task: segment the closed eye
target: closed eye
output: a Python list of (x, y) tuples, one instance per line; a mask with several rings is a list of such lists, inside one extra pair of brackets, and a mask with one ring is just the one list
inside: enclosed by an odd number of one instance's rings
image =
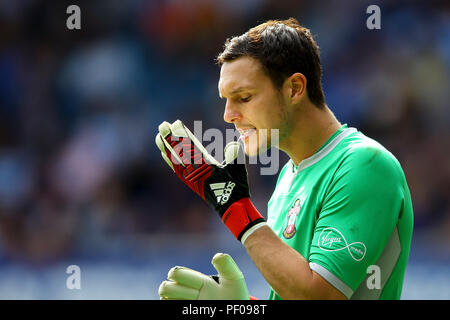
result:
[(239, 100), (244, 103), (251, 101), (249, 100), (251, 100), (251, 96), (246, 96), (248, 97), (244, 97)]

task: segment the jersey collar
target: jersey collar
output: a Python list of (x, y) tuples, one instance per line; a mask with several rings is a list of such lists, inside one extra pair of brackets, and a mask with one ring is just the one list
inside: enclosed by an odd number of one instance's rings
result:
[(293, 163), (292, 159), (289, 160), (292, 172), (298, 172), (314, 164), (319, 161), (334, 149), (335, 146), (346, 137), (351, 134), (357, 131), (357, 129), (352, 127), (348, 128), (347, 124), (344, 124), (320, 147), (318, 151), (311, 156), (301, 161), (297, 167)]

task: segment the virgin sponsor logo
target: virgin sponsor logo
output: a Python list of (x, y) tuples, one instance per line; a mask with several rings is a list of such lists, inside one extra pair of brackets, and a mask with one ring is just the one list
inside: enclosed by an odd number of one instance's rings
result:
[(347, 250), (351, 257), (356, 261), (361, 261), (365, 257), (366, 251), (366, 245), (362, 242), (356, 242), (348, 243), (346, 239), (342, 233), (337, 229), (332, 227), (328, 227), (323, 229), (319, 236), (318, 245), (321, 250), (328, 251), (336, 251)]

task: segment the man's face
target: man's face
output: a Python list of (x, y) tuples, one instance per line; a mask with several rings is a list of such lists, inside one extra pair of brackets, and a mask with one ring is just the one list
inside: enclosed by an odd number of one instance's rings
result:
[(225, 62), (221, 67), (220, 78), (218, 86), (220, 97), (226, 99), (226, 103), (224, 115), (224, 120), (229, 123), (233, 123), (241, 135), (240, 139), (244, 142), (246, 155), (255, 156), (271, 147), (271, 138), (276, 138), (271, 136), (271, 129), (278, 129), (280, 142), (288, 131), (289, 125), (289, 119), (282, 93), (276, 89), (271, 80), (264, 72), (262, 66), (258, 60), (250, 57), (241, 57), (237, 59), (229, 62)]

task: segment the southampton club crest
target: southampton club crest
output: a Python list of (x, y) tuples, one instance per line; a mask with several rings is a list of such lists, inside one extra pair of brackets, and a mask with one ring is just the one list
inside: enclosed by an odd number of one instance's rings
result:
[(290, 239), (291, 238), (295, 235), (296, 231), (295, 225), (296, 219), (300, 211), (301, 207), (300, 199), (297, 199), (289, 210), (288, 213), (288, 221), (287, 225), (282, 234), (286, 239)]

